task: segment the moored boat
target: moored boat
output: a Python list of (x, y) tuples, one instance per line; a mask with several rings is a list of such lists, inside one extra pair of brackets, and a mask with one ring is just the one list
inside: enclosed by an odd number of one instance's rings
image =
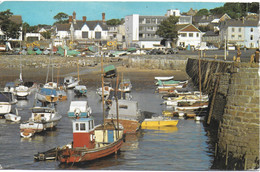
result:
[(119, 151), (123, 143), (124, 139), (123, 128), (116, 128), (114, 124), (110, 123), (106, 123), (105, 125), (101, 125), (95, 126), (94, 123), (94, 119), (90, 118), (79, 118), (72, 121), (73, 128), (73, 142), (67, 145), (65, 149), (58, 150), (58, 160), (62, 163), (75, 163), (86, 162), (92, 160), (98, 159), (110, 155)]
[(25, 138), (28, 138), (34, 135), (34, 133), (40, 132), (45, 130), (54, 128), (62, 117), (55, 109), (56, 108), (48, 107), (33, 107), (32, 110), (31, 118), (27, 121), (20, 124), (20, 135)]
[(77, 96), (86, 96), (87, 94), (87, 89), (85, 85), (77, 85), (76, 87), (75, 85), (74, 92)]
[(147, 119), (144, 120), (141, 125), (142, 129), (144, 127), (150, 127), (155, 126), (159, 127), (168, 126), (177, 126), (178, 122), (178, 120), (174, 120), (169, 118), (165, 118), (161, 116), (157, 116), (159, 117), (154, 117)]
[(127, 133), (134, 133), (140, 129), (141, 124), (144, 119), (140, 109), (138, 109), (138, 105), (137, 101), (127, 100), (119, 99), (118, 102), (118, 106), (115, 99), (112, 101), (112, 105), (105, 120), (106, 122), (110, 122), (112, 121), (115, 123), (117, 123), (117, 105), (118, 107), (118, 120), (120, 124), (124, 127), (124, 132)]
[(21, 116), (19, 116), (18, 111), (16, 108), (16, 114), (13, 114), (9, 113), (4, 115), (6, 120), (9, 121), (15, 122), (19, 122), (21, 120)]
[(120, 91), (127, 92), (131, 92), (132, 86), (130, 79), (124, 79), (120, 82), (118, 90)]
[(58, 101), (59, 99), (59, 95), (58, 97), (56, 89), (44, 88), (40, 88), (36, 93), (36, 99), (37, 99), (41, 102), (45, 103), (45, 102), (49, 103), (53, 103)]
[(64, 78), (64, 82), (65, 88), (70, 89), (74, 88), (75, 86), (79, 85), (80, 80), (79, 79), (72, 76), (69, 76)]
[(13, 105), (17, 103), (17, 101), (14, 96), (13, 93), (9, 92), (0, 92), (0, 115), (3, 114), (1, 115), (9, 113), (13, 110), (12, 109)]
[(86, 118), (90, 116), (92, 112), (91, 106), (90, 108), (87, 101), (71, 101), (70, 107), (68, 113), (68, 117), (84, 117)]

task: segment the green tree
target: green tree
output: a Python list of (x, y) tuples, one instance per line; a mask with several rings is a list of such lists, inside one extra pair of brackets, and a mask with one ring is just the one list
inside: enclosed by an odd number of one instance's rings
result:
[(106, 24), (110, 26), (117, 26), (121, 24), (123, 24), (124, 20), (123, 19), (119, 20), (121, 19), (112, 19), (107, 21), (106, 20)]
[(41, 35), (46, 39), (50, 39), (51, 37), (51, 31), (45, 31), (47, 32), (42, 32)]
[(65, 13), (61, 12), (59, 13), (52, 18), (55, 20), (57, 21), (53, 24), (60, 23), (58, 24), (68, 23), (68, 21), (69, 15)]
[(203, 15), (207, 16), (211, 13), (207, 10), (209, 9), (200, 9), (196, 14), (195, 16), (205, 16)]
[(20, 30), (21, 24), (18, 24), (10, 20), (11, 16), (12, 18), (13, 13), (9, 11), (11, 10), (9, 8), (8, 10), (0, 12), (0, 27), (1, 29), (5, 35), (8, 41), (9, 38), (13, 38), (15, 39), (19, 38), (20, 32)]
[(226, 13), (231, 17), (231, 18), (236, 19), (243, 17), (245, 17), (247, 12), (258, 13), (259, 13), (259, 4), (258, 2), (255, 2), (251, 3), (225, 3), (224, 6), (215, 8), (209, 10), (211, 14), (215, 15), (217, 14), (222, 15)]
[(178, 32), (176, 28), (176, 23), (177, 23), (179, 18), (174, 16), (171, 16), (169, 17), (161, 22), (161, 23), (158, 27), (158, 29), (155, 34), (161, 37), (166, 40), (170, 40), (174, 42), (172, 43), (176, 43), (177, 41), (178, 36)]

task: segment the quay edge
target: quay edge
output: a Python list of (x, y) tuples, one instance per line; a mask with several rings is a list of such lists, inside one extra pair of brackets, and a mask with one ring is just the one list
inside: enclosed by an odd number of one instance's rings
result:
[[(210, 98), (209, 105), (210, 109), (209, 110), (208, 118), (204, 123), (211, 129), (215, 128), (216, 134), (214, 148), (215, 146), (215, 157), (211, 169), (236, 170), (240, 170), (259, 169), (259, 88), (259, 64), (241, 63), (216, 60), (203, 59), (200, 61), (201, 71), (201, 84), (203, 92), (207, 92)], [(199, 82), (199, 67), (198, 69), (199, 60), (190, 58), (187, 62), (186, 71), (188, 75), (192, 78), (194, 84), (198, 86)]]

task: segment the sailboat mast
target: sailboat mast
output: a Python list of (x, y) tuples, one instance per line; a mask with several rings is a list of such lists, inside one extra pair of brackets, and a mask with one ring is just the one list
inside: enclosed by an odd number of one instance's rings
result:
[[(22, 81), (22, 69), (21, 56), (21, 51), (20, 54), (20, 74), (19, 78), (20, 76), (20, 81)], [(21, 50), (21, 40), (20, 42), (20, 52)]]
[(105, 128), (105, 114), (104, 99), (104, 82), (103, 67), (103, 57), (101, 54), (101, 75), (102, 89), (102, 99), (103, 113), (103, 122)]
[(201, 91), (202, 91), (201, 88), (201, 55), (200, 53), (199, 60), (199, 72), (198, 70), (199, 74), (199, 83), (200, 97), (200, 102), (201, 100), (201, 96), (202, 98)]
[(79, 59), (77, 63), (77, 68), (78, 80), (79, 82)]
[[(117, 138), (119, 138), (119, 114), (118, 99), (117, 95), (118, 87), (119, 78), (117, 75), (116, 86), (116, 90), (115, 94), (116, 92), (115, 96), (116, 102), (116, 107), (117, 121)], [(122, 93), (122, 90), (121, 91)]]

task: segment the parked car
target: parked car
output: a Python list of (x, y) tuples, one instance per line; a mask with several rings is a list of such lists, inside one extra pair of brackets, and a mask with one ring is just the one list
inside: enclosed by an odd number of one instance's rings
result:
[(153, 49), (149, 51), (148, 50), (147, 54), (151, 55), (155, 55), (166, 54), (161, 50), (157, 49)]
[(208, 47), (208, 50), (218, 50), (218, 48), (212, 45)]
[(179, 52), (180, 51), (176, 48), (170, 48), (166, 50), (166, 54), (178, 54)]

